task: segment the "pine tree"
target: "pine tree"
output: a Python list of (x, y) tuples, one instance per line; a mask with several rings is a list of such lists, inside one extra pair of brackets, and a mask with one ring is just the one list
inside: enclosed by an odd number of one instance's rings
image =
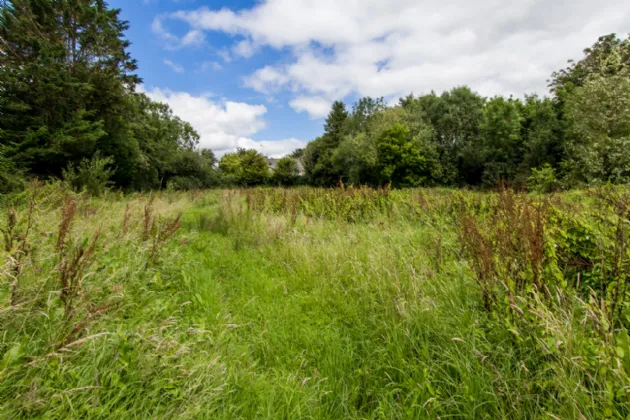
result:
[(338, 146), (346, 132), (346, 128), (348, 123), (348, 119), (349, 115), (343, 102), (339, 101), (334, 101), (331, 111), (327, 117), (324, 126), (326, 142), (329, 148), (335, 148)]
[(68, 164), (93, 156), (99, 149), (105, 156), (114, 156), (118, 170), (117, 177), (119, 182), (128, 177), (139, 156), (139, 148), (130, 135), (125, 115), (129, 107), (128, 93), (132, 92), (140, 80), (134, 73), (136, 64), (127, 51), (129, 44), (123, 37), (128, 25), (119, 19), (119, 9), (110, 10), (104, 0), (14, 0), (3, 5), (0, 11), (0, 141), (3, 153), (20, 167), (33, 174), (41, 176), (59, 175)]

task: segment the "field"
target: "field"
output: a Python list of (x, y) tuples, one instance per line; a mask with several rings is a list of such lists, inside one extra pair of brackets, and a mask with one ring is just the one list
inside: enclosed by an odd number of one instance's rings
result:
[(486, 193), (441, 189), (263, 189), (158, 193), (127, 196), (111, 192), (98, 199), (70, 193), (57, 184), (33, 185), (27, 192), (2, 201), (3, 262), (0, 289), (0, 418), (334, 418), (548, 418), (553, 419), (630, 418), (630, 300), (628, 286), (630, 267), (630, 193), (624, 189), (605, 188), (546, 196), (506, 192)]

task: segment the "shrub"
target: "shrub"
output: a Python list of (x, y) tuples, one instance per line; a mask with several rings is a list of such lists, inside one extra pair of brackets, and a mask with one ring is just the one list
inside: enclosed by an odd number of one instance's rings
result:
[(24, 180), (23, 175), (10, 160), (5, 158), (0, 153), (0, 194), (4, 194), (22, 190), (24, 186)]
[(273, 182), (278, 185), (290, 186), (295, 184), (298, 178), (299, 174), (299, 170), (297, 162), (294, 158), (290, 157), (284, 157), (277, 162), (277, 166), (273, 171), (272, 178)]
[(177, 176), (170, 179), (167, 183), (167, 190), (182, 190), (186, 191), (191, 190), (203, 188), (204, 186), (198, 178), (192, 177)]
[(101, 157), (98, 153), (91, 159), (83, 159), (77, 166), (70, 164), (67, 169), (63, 170), (63, 178), (65, 183), (73, 189), (78, 192), (84, 191), (93, 196), (98, 197), (102, 195), (110, 184), (110, 179), (114, 172), (109, 166), (114, 163), (113, 157)]
[(558, 183), (555, 171), (551, 165), (547, 163), (539, 169), (533, 168), (532, 173), (528, 179), (528, 186), (530, 191), (538, 193), (549, 193), (557, 189)]

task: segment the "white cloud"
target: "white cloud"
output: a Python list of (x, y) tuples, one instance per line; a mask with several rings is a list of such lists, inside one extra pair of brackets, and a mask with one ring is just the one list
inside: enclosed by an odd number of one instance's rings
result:
[(163, 23), (163, 19), (160, 15), (153, 20), (151, 28), (153, 33), (155, 33), (159, 37), (165, 41), (166, 41), (169, 46), (175, 45), (179, 42), (179, 38), (171, 33), (164, 27)]
[(197, 29), (188, 31), (182, 38), (181, 41), (181, 47), (193, 46), (197, 46), (202, 45), (205, 41), (205, 37), (203, 32)]
[(187, 32), (181, 38), (169, 31), (164, 25), (165, 15), (157, 15), (154, 19), (151, 26), (152, 33), (154, 33), (165, 42), (165, 47), (170, 50), (178, 50), (185, 47), (199, 47), (205, 43), (205, 36), (203, 31), (198, 29), (192, 29)]
[(247, 39), (239, 42), (235, 45), (232, 49), (233, 54), (245, 58), (249, 58), (253, 56), (258, 48), (259, 47)]
[(223, 61), (227, 63), (231, 62), (232, 58), (230, 53), (228, 50), (224, 49), (220, 50), (216, 53), (223, 59)]
[(310, 97), (300, 96), (290, 101), (289, 105), (297, 112), (307, 112), (312, 119), (322, 118), (326, 116), (329, 112), (331, 108), (331, 101), (325, 99), (321, 97)]
[(239, 139), (238, 147), (249, 149), (254, 149), (269, 157), (276, 158), (283, 157), (299, 148), (303, 148), (306, 146), (307, 142), (293, 138), (273, 141), (256, 141), (245, 138)]
[(266, 128), (266, 123), (263, 118), (267, 111), (265, 105), (252, 105), (245, 103), (229, 101), (213, 101), (211, 94), (195, 96), (185, 92), (176, 92), (166, 89), (155, 88), (147, 90), (144, 86), (138, 90), (144, 93), (155, 101), (166, 103), (171, 107), (175, 115), (190, 123), (200, 135), (200, 147), (212, 149), (220, 156), (239, 147), (256, 149), (263, 152), (269, 156), (276, 157), (284, 155), (300, 147), (304, 147), (305, 143), (299, 140), (293, 139), (274, 141), (255, 141), (248, 137)]
[(392, 97), (435, 90), (439, 91), (466, 84), (488, 96), (498, 94), (547, 93), (546, 80), (554, 70), (564, 67), (567, 59), (580, 57), (584, 48), (595, 42), (600, 35), (616, 32), (622, 36), (630, 25), (630, 4), (625, 0), (611, 0), (603, 8), (601, 2), (593, 0), (576, 0), (570, 3), (558, 0), (522, 0), (516, 3), (499, 0), (370, 0), (354, 1), (324, 0), (262, 0), (251, 8), (234, 11), (227, 9), (213, 10), (203, 7), (193, 11), (180, 11), (168, 16), (188, 23), (192, 30), (224, 32), (236, 38), (233, 52), (256, 53), (246, 46), (267, 46), (292, 51), (289, 61), (263, 67), (244, 79), (244, 85), (265, 94), (285, 90), (293, 93), (292, 107), (307, 111), (313, 116), (322, 115), (319, 105), (351, 94)]
[(215, 61), (207, 61), (200, 64), (199, 68), (199, 72), (205, 72), (209, 70), (217, 71), (221, 71), (224, 67), (219, 63)]
[(256, 71), (253, 75), (252, 75), (244, 79), (244, 85), (253, 89), (259, 92), (268, 94), (277, 91), (289, 82), (289, 78), (282, 69), (277, 69), (270, 66), (266, 66)]
[(185, 71), (184, 70), (183, 66), (180, 65), (171, 61), (167, 59), (163, 61), (164, 64), (171, 68), (174, 72), (178, 73), (182, 73)]

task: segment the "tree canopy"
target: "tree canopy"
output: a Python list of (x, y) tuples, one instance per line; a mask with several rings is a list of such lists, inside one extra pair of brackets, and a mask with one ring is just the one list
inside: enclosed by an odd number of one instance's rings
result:
[(630, 38), (622, 39), (613, 34), (602, 36), (578, 60), (553, 73), (549, 81), (550, 96), (484, 97), (467, 86), (457, 86), (443, 93), (409, 94), (392, 105), (391, 99), (362, 97), (349, 109), (341, 100), (333, 103), (320, 136), (278, 163), (272, 173), (267, 158), (255, 150), (240, 149), (217, 158), (212, 151), (199, 148), (200, 136), (191, 125), (173, 113), (168, 105), (153, 101), (137, 89), (141, 82), (124, 33), (130, 24), (120, 19), (120, 9), (111, 9), (104, 0), (11, 0), (0, 4), (0, 193), (18, 190), (26, 177), (63, 178), (76, 189), (99, 191), (106, 185), (128, 190), (204, 188), (228, 184), (250, 186), (267, 184), (290, 185), (301, 183), (327, 187), (343, 184), (410, 186), (495, 186), (501, 183), (527, 185), (544, 179), (547, 186), (630, 182)]
[(315, 185), (332, 186), (341, 182), (354, 184), (406, 186), (428, 185), (481, 186), (492, 187), (506, 183), (516, 186), (532, 184), (533, 180), (558, 176), (562, 182), (552, 184), (570, 186), (583, 183), (630, 182), (630, 137), (628, 119), (630, 99), (630, 39), (620, 39), (613, 34), (601, 37), (592, 47), (585, 49), (583, 59), (569, 62), (569, 66), (552, 74), (550, 82), (550, 97), (525, 94), (522, 98), (502, 97), (485, 98), (466, 86), (458, 86), (439, 95), (434, 92), (417, 96), (412, 94), (400, 99), (396, 105), (387, 106), (382, 98), (360, 98), (349, 113), (340, 102), (334, 103), (325, 123), (323, 134), (308, 144), (301, 157), (306, 169), (308, 181)]
[(0, 7), (0, 151), (3, 163), (0, 167), (0, 190), (11, 190), (18, 185), (10, 175), (13, 168), (19, 168), (26, 175), (44, 178), (61, 176), (64, 170), (100, 156), (110, 163), (101, 169), (110, 175), (114, 185), (128, 189), (148, 189), (165, 187), (171, 178), (177, 178), (179, 184), (209, 186), (217, 181), (211, 162), (201, 156), (196, 148), (200, 137), (191, 126), (175, 116), (167, 105), (153, 102), (143, 94), (136, 93), (136, 87), (142, 81), (135, 73), (138, 65), (128, 52), (129, 43), (123, 36), (129, 25), (120, 19), (120, 9), (110, 9), (104, 0), (13, 0)]

